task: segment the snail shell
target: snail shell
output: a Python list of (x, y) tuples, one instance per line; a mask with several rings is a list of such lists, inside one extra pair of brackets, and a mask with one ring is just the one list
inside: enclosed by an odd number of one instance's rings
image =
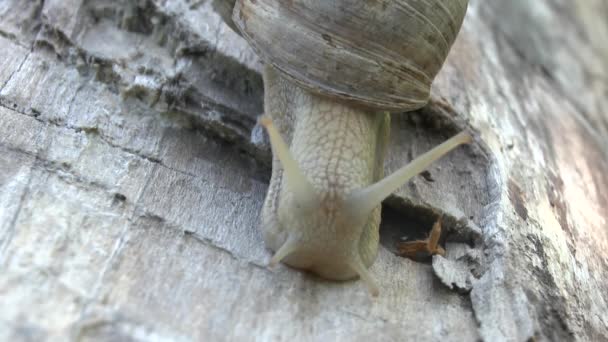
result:
[(428, 101), (431, 84), (444, 62), (460, 28), (466, 12), (468, 0), (394, 0), (372, 1), (350, 0), (323, 1), (303, 0), (285, 1), (275, 0), (245, 0), (237, 2), (232, 18), (241, 32), (262, 58), (304, 88), (325, 95), (333, 96), (369, 107), (391, 111), (410, 111), (424, 106)]

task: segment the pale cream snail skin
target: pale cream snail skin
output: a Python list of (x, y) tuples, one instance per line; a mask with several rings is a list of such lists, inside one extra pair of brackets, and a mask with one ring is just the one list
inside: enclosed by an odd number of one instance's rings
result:
[(267, 129), (273, 153), (272, 174), (261, 217), (261, 225), (266, 245), (275, 252), (270, 261), (270, 266), (282, 262), (293, 267), (310, 271), (326, 279), (345, 280), (360, 277), (372, 295), (377, 296), (379, 289), (368, 270), (376, 258), (378, 249), (381, 202), (410, 179), (457, 146), (470, 142), (471, 136), (461, 132), (385, 178), (383, 168), (390, 128), (390, 112), (404, 112), (420, 108), (428, 102), (431, 83), (443, 64), (465, 16), (468, 0), (396, 0), (374, 1), (346, 0), (324, 1), (237, 0), (232, 18), (236, 27), (264, 61), (265, 113), (259, 121)]

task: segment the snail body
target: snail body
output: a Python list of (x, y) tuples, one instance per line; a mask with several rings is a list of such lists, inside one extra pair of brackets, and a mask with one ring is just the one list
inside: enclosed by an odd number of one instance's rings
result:
[[(295, 173), (285, 172), (284, 164), (276, 152), (275, 143), (271, 181), (262, 212), (262, 227), (266, 245), (277, 252), (284, 246), (283, 252), (277, 254), (273, 260), (279, 261), (284, 254), (283, 262), (293, 267), (309, 270), (327, 279), (342, 280), (353, 278), (359, 274), (354, 268), (371, 265), (376, 257), (379, 239), (380, 203), (375, 206), (369, 214), (361, 218), (352, 217), (343, 211), (345, 197), (354, 190), (363, 188), (381, 179), (383, 175), (383, 161), (388, 142), (390, 117), (387, 112), (382, 113), (336, 101), (299, 87), (271, 66), (266, 66), (264, 73), (265, 89), (265, 111), (289, 147), (294, 162), (299, 171)], [(299, 184), (290, 185), (290, 179)], [(350, 266), (344, 263), (357, 263)]]
[(283, 262), (293, 267), (311, 271), (327, 279), (344, 280), (359, 276), (375, 296), (379, 291), (368, 271), (378, 252), (381, 202), (410, 179), (453, 148), (470, 140), (468, 134), (462, 133), (443, 143), (387, 177), (383, 176), (383, 163), (387, 148), (390, 125), (390, 112), (414, 110), (425, 105), (428, 101), (432, 81), (441, 67), (459, 30), (466, 11), (468, 0), (395, 0), (373, 1), (347, 0), (323, 1), (237, 0), (232, 17), (236, 27), (264, 61), (265, 113), (260, 122), (268, 131), (273, 152), (272, 176), (262, 212), (262, 228), (266, 245), (275, 252), (269, 264)]

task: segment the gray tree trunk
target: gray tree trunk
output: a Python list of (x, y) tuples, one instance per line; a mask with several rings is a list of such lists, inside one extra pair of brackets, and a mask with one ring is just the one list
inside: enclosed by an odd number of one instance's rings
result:
[[(0, 341), (83, 340), (134, 340), (149, 341), (270, 340), (440, 341), (608, 340), (608, 114), (608, 6), (605, 0), (472, 1), (461, 33), (434, 87), (432, 101), (423, 111), (394, 115), (387, 171), (392, 170), (464, 127), (475, 134), (475, 143), (448, 156), (396, 193), (384, 205), (381, 252), (371, 271), (381, 287), (381, 297), (372, 299), (360, 282), (331, 283), (283, 266), (273, 271), (265, 267), (269, 256), (258, 230), (258, 218), (269, 176), (270, 150), (255, 120), (262, 111), (263, 90), (258, 59), (243, 40), (224, 23), (209, 1), (179, 0), (0, 0)], [(394, 244), (401, 239), (425, 237), (437, 215), (444, 215), (446, 258), (436, 256), (429, 262), (416, 262), (394, 255)]]

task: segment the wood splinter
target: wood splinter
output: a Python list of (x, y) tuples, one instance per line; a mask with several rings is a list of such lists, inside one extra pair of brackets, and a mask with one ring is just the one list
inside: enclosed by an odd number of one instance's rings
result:
[(439, 240), (441, 235), (442, 225), (442, 217), (440, 216), (434, 224), (428, 238), (424, 240), (419, 240), (407, 242), (401, 242), (397, 244), (399, 255), (405, 257), (415, 260), (419, 260), (419, 259), (434, 255), (438, 255), (445, 256), (446, 252), (439, 244)]

